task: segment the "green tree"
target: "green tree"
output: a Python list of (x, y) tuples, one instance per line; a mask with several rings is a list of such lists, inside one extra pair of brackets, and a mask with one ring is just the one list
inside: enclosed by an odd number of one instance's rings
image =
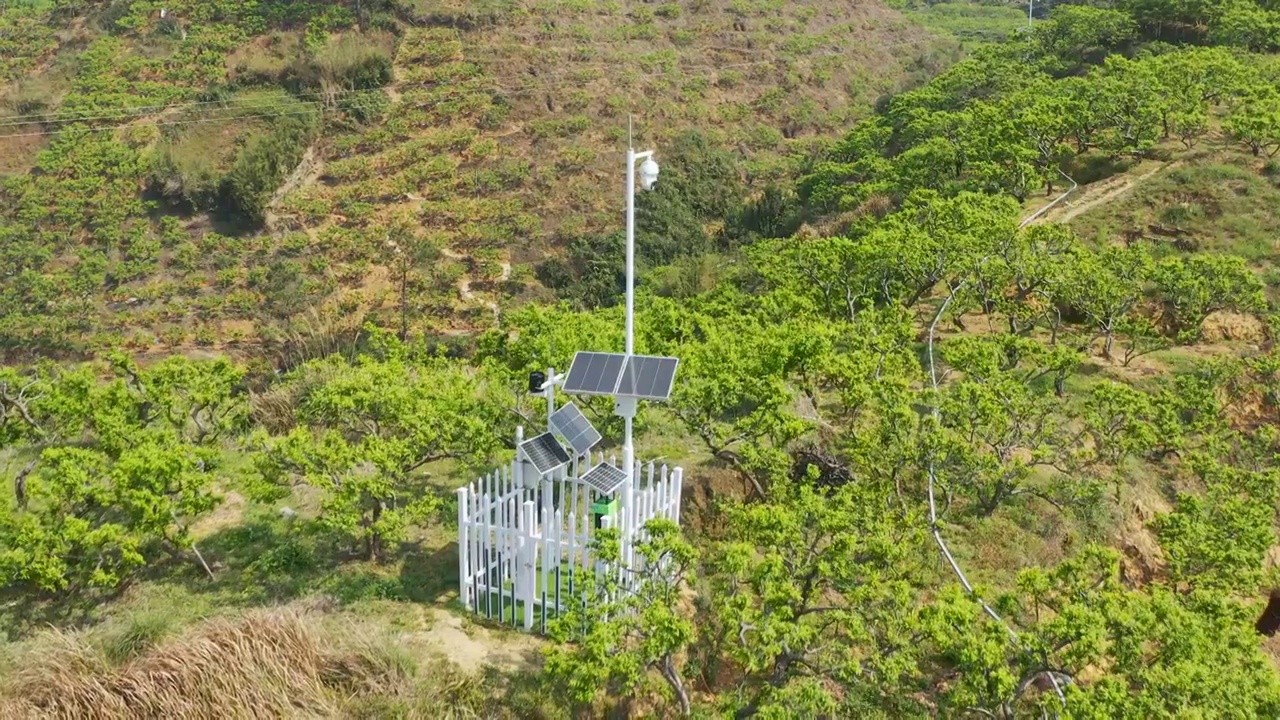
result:
[(548, 628), (554, 644), (547, 649), (546, 676), (558, 693), (580, 707), (589, 706), (603, 694), (616, 699), (633, 695), (651, 669), (660, 675), (684, 715), (691, 712), (691, 702), (680, 664), (697, 636), (692, 617), (684, 611), (683, 592), (694, 583), (698, 552), (681, 536), (679, 527), (666, 519), (649, 521), (634, 549), (638, 560), (635, 567), (627, 567), (621, 557), (617, 530), (602, 530), (592, 539), (591, 552), (602, 572), (584, 574), (576, 592), (569, 597), (566, 610)]
[(1042, 53), (1054, 56), (1068, 66), (1082, 64), (1093, 52), (1109, 53), (1129, 42), (1136, 34), (1136, 25), (1130, 15), (1122, 11), (1082, 5), (1062, 5), (1054, 9), (1048, 21), (1036, 25), (1033, 32), (1033, 41), (1038, 44)]
[(1254, 156), (1274, 157), (1280, 150), (1280, 95), (1272, 89), (1243, 98), (1236, 102), (1222, 124), (1229, 135), (1247, 146)]
[(1151, 269), (1151, 260), (1143, 249), (1109, 247), (1098, 252), (1081, 250), (1072, 258), (1061, 288), (1062, 297), (1087, 317), (1096, 330), (1096, 336), (1103, 339), (1103, 356), (1110, 359), (1116, 331), (1147, 293), (1147, 284)]
[[(920, 522), (891, 499), (891, 492), (872, 483), (857, 482), (822, 491), (805, 482), (775, 480), (769, 500), (759, 503), (731, 503), (724, 508), (724, 539), (707, 558), (714, 642), (741, 672), (733, 696), (738, 718), (759, 715), (770, 717), (862, 713), (912, 706), (910, 699), (898, 693), (915, 672), (912, 607), (912, 577), (923, 539)], [(831, 692), (839, 687), (841, 700)]]
[(259, 465), (265, 476), (279, 482), (295, 476), (323, 491), (321, 524), (359, 543), (369, 559), (380, 559), (388, 542), (403, 538), (407, 525), (427, 518), (440, 506), (441, 498), (424, 485), (416, 473), (427, 464), (450, 457), (474, 464), (487, 460), (498, 447), (499, 407), (488, 399), (478, 376), (458, 363), (439, 357), (416, 357), (392, 338), (382, 338), (379, 355), (361, 355), (353, 364), (337, 357), (307, 363), (285, 380), (295, 388), (296, 427), (282, 437), (269, 439)]
[(1013, 337), (1003, 348), (989, 342), (960, 342), (956, 347), (944, 346), (943, 355), (951, 366), (964, 373), (964, 378), (945, 387), (938, 402), (943, 433), (931, 450), (941, 454), (937, 478), (948, 488), (968, 494), (980, 514), (989, 515), (1013, 497), (1034, 493), (1058, 505), (1062, 502), (1043, 484), (1030, 482), (1035, 471), (1050, 472), (1064, 468), (1071, 455), (1070, 432), (1063, 426), (1060, 402), (1047, 392), (1035, 388), (1032, 382), (1041, 375), (1022, 372), (1016, 365), (1034, 361), (1029, 353), (1013, 351), (1015, 344), (1033, 348), (1036, 342)]
[(1248, 592), (1260, 585), (1264, 559), (1273, 542), (1280, 475), (1273, 467), (1260, 471), (1234, 468), (1204, 453), (1194, 453), (1188, 460), (1204, 492), (1180, 493), (1174, 511), (1157, 517), (1153, 524), (1169, 564), (1169, 585), (1183, 592), (1207, 589), (1222, 592)]
[(1263, 284), (1246, 265), (1243, 258), (1231, 255), (1201, 253), (1184, 257), (1174, 256), (1163, 261), (1154, 268), (1153, 278), (1167, 306), (1172, 309), (1169, 320), (1174, 330), (1182, 333), (1183, 337), (1193, 339), (1199, 334), (1200, 327), (1207, 316), (1214, 312), (1225, 310), (1244, 312), (1257, 312), (1266, 305), (1262, 294)]
[(810, 427), (792, 411), (794, 395), (787, 381), (785, 338), (780, 328), (767, 327), (752, 319), (718, 318), (699, 316), (701, 340), (680, 344), (674, 353), (681, 358), (680, 375), (670, 403), (671, 410), (716, 458), (739, 470), (761, 496), (768, 490), (759, 479), (786, 462), (785, 448)]
[(956, 588), (947, 591), (921, 613), (930, 643), (955, 673), (939, 691), (944, 712), (974, 712), (1004, 718), (1032, 716), (1047, 712), (1086, 718), (1175, 718), (1191, 714), (1227, 717), (1271, 716), (1280, 706), (1280, 684), (1258, 647), (1247, 608), (1220, 595), (1178, 596), (1160, 587), (1129, 591), (1121, 584), (1117, 552), (1090, 545), (1077, 556), (1052, 569), (1032, 568), (1019, 574), (1015, 591), (1004, 595), (995, 603), (1015, 630), (1014, 634), (984, 617), (976, 604)]

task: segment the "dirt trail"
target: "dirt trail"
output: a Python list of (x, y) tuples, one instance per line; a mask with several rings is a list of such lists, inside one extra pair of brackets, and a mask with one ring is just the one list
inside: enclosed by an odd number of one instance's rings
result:
[(429, 629), (411, 635), (412, 639), (420, 641), (429, 649), (438, 652), (468, 672), (476, 672), (488, 665), (506, 671), (526, 671), (535, 669), (540, 663), (542, 642), (534, 636), (515, 632), (496, 632), (465, 621), (457, 615), (438, 609), (429, 609)]
[(1116, 201), (1137, 186), (1163, 171), (1173, 169), (1182, 164), (1182, 160), (1161, 164), (1139, 175), (1125, 174), (1117, 175), (1091, 185), (1081, 186), (1080, 191), (1074, 198), (1070, 198), (1035, 220), (1032, 224), (1055, 223), (1065, 224), (1096, 208)]
[(283, 184), (274, 192), (268, 204), (268, 209), (265, 222), (267, 229), (274, 232), (278, 221), (278, 217), (275, 211), (286, 196), (298, 189), (315, 183), (323, 173), (324, 167), (324, 161), (319, 156), (313, 145), (307, 149), (298, 165), (285, 180)]

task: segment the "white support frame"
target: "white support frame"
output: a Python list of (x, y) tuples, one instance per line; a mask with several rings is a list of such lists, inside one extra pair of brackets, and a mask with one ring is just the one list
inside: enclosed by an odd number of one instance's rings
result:
[[(523, 610), (523, 629), (532, 630), (561, 611), (575, 573), (595, 571), (587, 550), (595, 532), (591, 507), (596, 493), (579, 478), (606, 459), (597, 452), (543, 477), (527, 488), (518, 475), (523, 471), (518, 456), (508, 465), (457, 489), (458, 508), (459, 598), (464, 608), (509, 623)], [(632, 469), (636, 482), (618, 495), (619, 505), (616, 516), (603, 519), (620, 530), (622, 556), (626, 565), (639, 571), (634, 545), (642, 536), (644, 525), (653, 518), (664, 518), (679, 523), (683, 476), (682, 469), (649, 463), (643, 467), (637, 462)], [(555, 596), (557, 570), (568, 570), (568, 582), (560, 571), (560, 602)], [(520, 427), (516, 438), (524, 437)]]

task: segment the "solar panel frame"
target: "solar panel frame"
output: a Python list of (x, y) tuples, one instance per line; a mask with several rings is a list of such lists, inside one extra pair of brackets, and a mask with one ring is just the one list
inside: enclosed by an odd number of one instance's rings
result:
[(584, 454), (601, 441), (602, 436), (577, 407), (574, 403), (570, 402), (554, 412), (549, 420), (551, 430), (561, 436), (578, 455)]
[(624, 471), (611, 464), (601, 463), (582, 475), (579, 480), (604, 495), (612, 495), (627, 481), (627, 476)]
[(569, 463), (570, 457), (564, 448), (551, 432), (546, 432), (520, 444), (520, 449), (541, 475), (545, 475)]
[(620, 375), (616, 390), (617, 396), (656, 400), (666, 400), (670, 398), (674, 385), (674, 380), (679, 362), (677, 357), (643, 356), (637, 355), (629, 357)]
[(567, 393), (582, 395), (613, 395), (615, 391), (627, 357), (625, 354), (578, 351), (575, 356), (562, 388)]

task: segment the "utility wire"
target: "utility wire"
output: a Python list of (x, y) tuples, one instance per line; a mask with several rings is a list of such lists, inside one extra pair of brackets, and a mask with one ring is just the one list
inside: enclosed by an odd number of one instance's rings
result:
[[(66, 116), (60, 112), (39, 113), (11, 116), (0, 118), (0, 128), (36, 125), (68, 124), (91, 121), (110, 121), (139, 119), (161, 112), (181, 111), (201, 107), (216, 106), (220, 108), (247, 107), (255, 110), (272, 106), (269, 98), (246, 97), (223, 100), (200, 101), (121, 108), (116, 113), (93, 116)], [(275, 102), (282, 106), (305, 102), (317, 105), (327, 105), (323, 100), (306, 101), (298, 98), (315, 97), (326, 99), (342, 95), (431, 88), (454, 84), (446, 81), (392, 84), (374, 88), (307, 91), (280, 98)], [(592, 63), (574, 63), (572, 68), (549, 78), (526, 82), (523, 87), (507, 87), (495, 81), (490, 81), (491, 88), (479, 88), (475, 90), (493, 89), (512, 94), (562, 86), (559, 82), (583, 70), (596, 68), (617, 70), (617, 63), (596, 62)], [(778, 63), (777, 59), (722, 64), (676, 67), (657, 72), (644, 73), (630, 77), (642, 79), (667, 77), (674, 73), (684, 73), (689, 70), (708, 70), (714, 72)], [(877, 50), (934, 43), (933, 37), (877, 46)], [(846, 52), (832, 51), (799, 58), (805, 60), (847, 56)], [(716, 47), (717, 51), (736, 51), (736, 49)], [(696, 79), (708, 79), (710, 75), (698, 75)], [(0, 135), (0, 137), (20, 137), (26, 135)]]
[[(469, 97), (486, 92), (518, 96), (569, 86), (581, 85), (580, 81), (566, 77), (527, 82), (523, 86), (511, 87), (488, 81), (465, 87), (467, 80), (460, 83), (421, 83), (397, 86), (387, 86), (348, 93), (365, 93), (371, 97), (389, 87), (416, 88), (450, 88), (446, 93), (433, 97), (427, 102), (416, 102), (406, 99), (399, 104), (413, 108), (434, 107), (453, 100)], [(329, 107), (329, 103), (283, 99), (278, 104), (248, 105), (223, 104), (210, 110), (230, 110), (230, 114), (192, 120), (159, 120), (146, 124), (159, 126), (192, 124), (306, 114)], [(98, 132), (114, 130), (118, 125), (97, 128), (85, 128), (65, 127), (18, 133), (0, 134), (0, 139), (63, 134), (67, 132)], [(56, 121), (64, 125), (87, 122), (95, 119), (125, 122), (150, 118), (154, 113), (108, 115), (86, 118), (74, 118)], [(219, 104), (215, 101), (164, 106), (163, 111), (173, 111)], [(278, 109), (282, 111), (248, 115), (236, 115), (235, 110)], [(764, 60), (720, 66), (727, 69), (772, 63)], [(36, 121), (6, 124), (13, 129), (50, 124)], [(641, 78), (668, 77), (671, 70), (658, 73), (641, 74)], [(309, 106), (307, 110), (296, 110), (299, 105)], [(7, 126), (0, 122), (0, 128)]]
[[(144, 117), (160, 112), (173, 111), (209, 106), (231, 107), (252, 106), (265, 102), (265, 106), (304, 103), (320, 105), (327, 104), (322, 100), (300, 100), (296, 94), (273, 99), (262, 97), (250, 97), (121, 108), (117, 113), (94, 116), (66, 116), (57, 112), (0, 117), (0, 127), (42, 124), (71, 123), (95, 120), (114, 120)], [(487, 85), (474, 89), (478, 91), (494, 89), (510, 93), (518, 93), (550, 87), (559, 87), (573, 78), (566, 77), (586, 68), (579, 64), (574, 69), (548, 78), (528, 81), (521, 86), (509, 87), (491, 80), (478, 78), (467, 80), (393, 84), (368, 89), (338, 89), (330, 91), (310, 91), (299, 95), (327, 98), (338, 95), (363, 94), (451, 86), (485, 80)], [(644, 78), (668, 77), (673, 73), (682, 73), (686, 70), (728, 70), (774, 63), (773, 59), (711, 66), (675, 67), (668, 70), (641, 74), (633, 77)], [(616, 67), (604, 63), (590, 67)], [(709, 75), (691, 76), (706, 79)]]

